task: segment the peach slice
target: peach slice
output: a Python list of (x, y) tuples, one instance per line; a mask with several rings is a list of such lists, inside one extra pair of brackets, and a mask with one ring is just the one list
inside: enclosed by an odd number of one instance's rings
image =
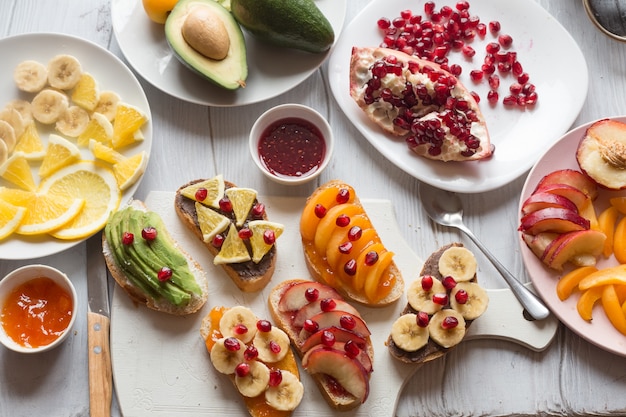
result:
[(313, 347), (322, 343), (322, 337), (325, 331), (333, 334), (336, 342), (346, 342), (350, 340), (354, 341), (360, 349), (364, 349), (367, 344), (367, 340), (361, 335), (349, 330), (334, 326), (333, 326), (319, 330), (308, 337), (302, 344), (299, 349), (303, 352), (307, 352)]
[(626, 152), (626, 124), (615, 120), (603, 119), (592, 124), (587, 130), (576, 151), (576, 159), (581, 170), (602, 187), (613, 190), (618, 190), (626, 188)]
[(577, 305), (577, 310), (580, 316), (585, 320), (589, 322), (591, 321), (593, 316), (592, 312), (596, 302), (601, 299), (604, 288), (602, 287), (594, 287), (594, 288), (584, 291), (579, 298)]
[(575, 204), (578, 208), (580, 212), (588, 203), (590, 199), (587, 194), (586, 194), (573, 186), (566, 184), (547, 184), (539, 188), (534, 192), (538, 193), (541, 192), (546, 192), (560, 195), (567, 198)]
[[(339, 311), (331, 311), (329, 312), (323, 312), (311, 317), (311, 320), (319, 324), (318, 330), (325, 329), (323, 328), (337, 327), (353, 331), (358, 334), (364, 337), (368, 337), (372, 334), (360, 315), (355, 315)], [(304, 340), (311, 335), (303, 328), (299, 335), (301, 340)]]
[(329, 187), (322, 190), (316, 195), (316, 198), (311, 198), (307, 201), (302, 213), (300, 224), (301, 237), (306, 240), (310, 241), (314, 240), (316, 230), (321, 218), (316, 215), (316, 206), (321, 205), (326, 211), (339, 204), (338, 196), (342, 190), (346, 193), (347, 201), (343, 201), (341, 202), (349, 203), (353, 202), (356, 195), (351, 186), (345, 184), (340, 186), (335, 186)]
[(626, 263), (626, 216), (617, 222), (617, 225), (614, 231), (613, 242), (613, 253), (618, 262), (622, 263)]
[(521, 209), (523, 215), (526, 215), (530, 213), (544, 208), (553, 207), (568, 209), (577, 212), (578, 210), (577, 206), (570, 200), (562, 195), (546, 192), (537, 192), (529, 196), (523, 203)]
[[(574, 260), (575, 258), (584, 259), (588, 262), (595, 262), (595, 258), (602, 253), (606, 237), (603, 233), (593, 230), (583, 230), (563, 234), (557, 237), (546, 249), (547, 253), (544, 256), (543, 260), (550, 268), (561, 271), (566, 262)], [(576, 262), (581, 266), (581, 262)]]
[(603, 290), (601, 298), (603, 308), (609, 320), (618, 331), (626, 336), (626, 317), (619, 302), (618, 296), (613, 285), (606, 285)]
[[(327, 311), (339, 311), (358, 316), (360, 313), (350, 304), (338, 298), (321, 298), (316, 301), (309, 303), (298, 310), (294, 317), (293, 324), (296, 327), (303, 327), (305, 320), (309, 319), (318, 314)], [(323, 304), (329, 305), (332, 303), (333, 307), (329, 310), (325, 310)]]
[(596, 183), (587, 176), (581, 172), (573, 169), (561, 169), (552, 172), (544, 176), (539, 182), (536, 187), (537, 190), (549, 184), (566, 184), (574, 187), (586, 194), (591, 200), (595, 200), (598, 195), (598, 188)]
[(626, 284), (626, 265), (618, 265), (618, 266), (606, 268), (600, 270), (589, 275), (580, 281), (578, 285), (580, 290), (586, 290), (595, 287), (616, 284)]
[[(371, 359), (367, 352), (359, 348), (359, 352), (354, 358), (360, 363), (363, 368), (367, 373), (371, 373), (373, 370), (372, 360)], [(344, 342), (335, 341), (335, 343), (330, 346), (331, 349), (336, 350), (345, 354), (345, 347), (346, 343)], [(314, 354), (314, 350), (326, 350), (330, 347), (319, 343), (319, 345), (315, 346), (310, 349), (311, 355)]]
[(564, 233), (573, 231), (586, 230), (590, 228), (590, 222), (575, 211), (569, 209), (552, 207), (548, 207), (540, 210), (534, 211), (522, 217), (520, 224), (519, 230), (526, 233), (533, 235), (543, 232), (549, 232)]
[(314, 281), (308, 282), (299, 282), (289, 287), (282, 295), (277, 308), (282, 312), (291, 311), (296, 311), (298, 310), (310, 302), (305, 295), (306, 291), (311, 288), (318, 291), (318, 299), (327, 298), (341, 298), (337, 291), (330, 287)]
[(598, 217), (598, 225), (599, 231), (603, 232), (607, 237), (604, 247), (603, 252), (604, 257), (607, 258), (613, 253), (613, 244), (615, 231), (615, 227), (619, 213), (617, 208), (613, 206), (610, 206), (601, 213)]
[(359, 205), (346, 203), (335, 206), (326, 212), (326, 215), (321, 219), (315, 232), (314, 242), (316, 251), (321, 254), (325, 254), (326, 252), (327, 243), (330, 239), (334, 231), (339, 227), (347, 227), (347, 225), (339, 226), (337, 222), (340, 216), (346, 216), (348, 219), (363, 213), (363, 208)]
[(557, 295), (561, 301), (566, 300), (579, 285), (580, 281), (591, 274), (599, 270), (594, 266), (584, 266), (574, 269), (559, 279), (556, 289)]

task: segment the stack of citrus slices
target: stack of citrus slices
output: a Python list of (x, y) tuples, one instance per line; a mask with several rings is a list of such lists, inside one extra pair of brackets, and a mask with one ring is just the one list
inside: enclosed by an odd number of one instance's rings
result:
[[(13, 235), (44, 235), (63, 240), (79, 239), (89, 236), (102, 228), (109, 216), (120, 204), (122, 192), (137, 182), (145, 171), (148, 157), (146, 151), (133, 151), (136, 144), (143, 140), (142, 128), (148, 120), (147, 115), (140, 109), (121, 100), (117, 93), (110, 91), (99, 91), (97, 82), (93, 76), (83, 71), (78, 60), (68, 55), (53, 57), (47, 66), (29, 60), (17, 65), (14, 77), (17, 89), (34, 95), (30, 101), (22, 99), (10, 101), (0, 113), (0, 240)], [(60, 87), (53, 85), (60, 81), (59, 60), (63, 66), (70, 67), (76, 82)], [(48, 72), (44, 82), (36, 79), (45, 78), (34, 70)], [(41, 140), (45, 133), (48, 140)], [(58, 116), (51, 115), (58, 110)]]

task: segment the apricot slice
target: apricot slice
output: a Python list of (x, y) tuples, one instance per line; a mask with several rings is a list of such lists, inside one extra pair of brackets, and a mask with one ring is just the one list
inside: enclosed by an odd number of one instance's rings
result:
[[(355, 253), (359, 253), (361, 251), (355, 248), (355, 247), (364, 237), (365, 232), (372, 229), (371, 223), (368, 217), (364, 213), (359, 215), (351, 217), (349, 225), (343, 228), (336, 228), (327, 242), (325, 251), (328, 264), (334, 270), (336, 270), (348, 260), (346, 259), (341, 263), (340, 259)], [(350, 250), (350, 254), (344, 254), (339, 250), (339, 246), (349, 241), (349, 233), (352, 227), (359, 227), (361, 230), (361, 236), (358, 240), (352, 241), (352, 249)], [(367, 239), (371, 233), (368, 233)]]
[(382, 291), (380, 291), (380, 283), (381, 279), (385, 274), (387, 269), (393, 260), (394, 253), (390, 251), (387, 251), (379, 255), (378, 261), (373, 266), (365, 278), (364, 291), (367, 298), (372, 302), (376, 302), (383, 298), (386, 294)]
[(613, 252), (616, 259), (621, 263), (626, 263), (626, 217), (625, 217), (618, 221), (614, 232), (613, 243)]
[(600, 230), (598, 218), (595, 209), (593, 202), (591, 200), (587, 200), (586, 204), (584, 204), (579, 210), (579, 214), (585, 219), (589, 220), (591, 230), (596, 230), (596, 231)]
[(580, 281), (592, 273), (598, 271), (597, 267), (591, 266), (585, 266), (574, 269), (560, 278), (557, 284), (556, 291), (559, 298), (562, 301), (566, 300), (579, 285)]
[(613, 206), (610, 206), (601, 213), (598, 217), (598, 226), (600, 231), (604, 233), (607, 237), (604, 245), (603, 254), (606, 259), (613, 253), (613, 244), (615, 228), (619, 212), (617, 208)]
[(624, 197), (614, 197), (609, 199), (610, 204), (614, 207), (622, 214), (626, 215), (626, 197), (622, 196)]
[(362, 214), (363, 210), (362, 206), (348, 203), (337, 205), (330, 209), (319, 223), (314, 238), (315, 249), (321, 254), (325, 254), (327, 245), (334, 231), (339, 227), (348, 227), (349, 222), (342, 226), (338, 226), (338, 218), (341, 216), (346, 216), (348, 220), (355, 216)]
[(366, 261), (366, 258), (370, 252), (375, 252), (378, 254), (379, 258), (386, 249), (382, 243), (376, 243), (368, 247), (361, 252), (356, 260), (356, 273), (353, 278), (352, 282), (352, 286), (356, 292), (362, 293), (364, 289), (366, 279), (369, 273), (373, 268), (376, 264), (368, 265)]
[(577, 303), (577, 310), (579, 314), (584, 320), (588, 321), (592, 321), (592, 311), (595, 304), (599, 299), (601, 299), (604, 288), (602, 287), (594, 287), (588, 290), (587, 290), (582, 293)]
[(341, 185), (331, 186), (322, 190), (315, 194), (315, 197), (308, 200), (303, 210), (300, 222), (300, 231), (303, 239), (311, 241), (314, 239), (316, 230), (321, 218), (316, 215), (315, 210), (316, 206), (319, 205), (323, 207), (326, 211), (340, 203), (337, 198), (343, 188), (347, 199), (346, 203), (350, 203), (353, 202), (356, 195), (352, 187), (346, 184)]
[(606, 285), (603, 290), (601, 300), (603, 308), (609, 320), (618, 331), (626, 336), (626, 317), (619, 302), (617, 294), (613, 285)]
[(592, 288), (612, 284), (626, 284), (626, 265), (618, 265), (618, 266), (606, 268), (590, 274), (579, 282), (578, 288), (582, 291)]

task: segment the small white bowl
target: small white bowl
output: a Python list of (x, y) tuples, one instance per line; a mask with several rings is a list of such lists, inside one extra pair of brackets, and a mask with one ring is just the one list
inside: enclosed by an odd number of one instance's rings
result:
[[(261, 172), (270, 179), (276, 182), (287, 185), (299, 185), (310, 181), (319, 176), (328, 164), (332, 156), (334, 145), (334, 137), (330, 126), (323, 116), (313, 109), (304, 105), (296, 104), (284, 104), (269, 109), (258, 118), (251, 129), (249, 137), (249, 146), (251, 155), (253, 160)], [(318, 130), (321, 135), (325, 145), (325, 150), (323, 158), (317, 168), (303, 175), (296, 175), (280, 174), (272, 171), (264, 162), (259, 152), (259, 144), (266, 130), (275, 124), (283, 120), (287, 121), (290, 119), (300, 119), (311, 124)]]
[[(75, 289), (67, 275), (53, 267), (37, 264), (21, 267), (11, 272), (0, 281), (0, 342), (6, 347), (11, 350), (22, 353), (35, 353), (49, 350), (61, 344), (71, 331), (75, 321), (77, 309), (77, 297)], [(72, 314), (68, 325), (61, 335), (49, 344), (36, 347), (27, 347), (17, 342), (7, 335), (3, 324), (1, 312), (3, 311), (5, 303), (10, 293), (19, 286), (24, 283), (39, 277), (45, 277), (49, 278), (70, 294), (72, 305)]]

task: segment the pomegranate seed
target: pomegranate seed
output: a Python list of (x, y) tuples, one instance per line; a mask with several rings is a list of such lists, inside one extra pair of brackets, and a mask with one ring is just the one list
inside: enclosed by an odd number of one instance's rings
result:
[(481, 102), (480, 101), (480, 96), (475, 91), (471, 91), (470, 93), (476, 102), (477, 103)]
[(462, 68), (460, 65), (456, 64), (452, 64), (450, 67), (449, 72), (450, 72), (457, 77), (459, 77), (462, 73)]
[(427, 327), (430, 319), (429, 318), (428, 314), (422, 311), (421, 311), (416, 314), (416, 322), (418, 326), (423, 328)]
[(311, 287), (310, 287), (305, 290), (305, 297), (306, 299), (309, 303), (317, 300), (319, 296), (319, 290), (315, 288)]
[(254, 359), (258, 357), (258, 349), (253, 345), (248, 345), (244, 352), (244, 359), (248, 361), (254, 360)]
[(501, 26), (500, 22), (496, 21), (490, 21), (488, 25), (490, 32), (494, 33), (494, 34), (499, 32), (501, 30)]
[(344, 350), (349, 358), (355, 358), (359, 355), (360, 351), (360, 350), (356, 343), (352, 340), (348, 340), (345, 344), (344, 346)]
[(493, 74), (489, 76), (488, 81), (489, 85), (492, 90), (497, 90), (499, 87), (500, 83), (500, 79), (498, 75), (494, 74)]
[(424, 5), (424, 11), (426, 15), (431, 15), (435, 10), (435, 3), (432, 1), (427, 1)]
[(358, 226), (354, 226), (349, 230), (348, 235), (348, 239), (351, 241), (355, 241), (361, 238), (362, 234), (362, 228)]
[(312, 320), (308, 319), (306, 319), (303, 325), (303, 329), (308, 332), (311, 333), (312, 333), (316, 332), (319, 328), (319, 324), (316, 322)]
[(233, 328), (233, 332), (236, 334), (241, 335), (248, 333), (248, 328), (244, 324), (240, 323)]
[(535, 87), (533, 84), (529, 83), (528, 83), (523, 86), (522, 91), (524, 94), (528, 95), (534, 92), (535, 92)]
[(421, 279), (421, 284), (422, 288), (424, 291), (428, 291), (432, 288), (433, 284), (433, 277), (428, 275), (427, 276), (423, 276)]
[(276, 237), (274, 231), (270, 229), (264, 230), (263, 237), (265, 244), (270, 245), (274, 244), (276, 240)]
[(483, 37), (486, 35), (487, 29), (487, 25), (486, 25), (483, 23), (478, 23), (476, 27), (479, 36)]
[(224, 340), (224, 346), (227, 350), (232, 351), (238, 351), (241, 347), (241, 345), (238, 339), (234, 337), (229, 337)]
[(336, 225), (339, 227), (345, 227), (349, 225), (350, 221), (350, 217), (344, 214), (340, 214), (336, 219)]
[(496, 68), (495, 65), (483, 64), (481, 67), (482, 72), (483, 72), (486, 74), (490, 75), (494, 73)]
[(523, 94), (521, 94), (517, 96), (517, 104), (522, 107), (526, 105), (526, 96)]
[(251, 229), (247, 228), (243, 228), (238, 231), (238, 235), (241, 239), (246, 240), (247, 240), (251, 238), (253, 233), (252, 233)]
[(327, 209), (323, 206), (321, 204), (317, 204), (314, 209), (314, 212), (317, 218), (323, 218), (325, 215), (327, 211)]
[(383, 30), (388, 29), (391, 25), (391, 21), (387, 18), (380, 18), (377, 22), (378, 27)]
[(375, 264), (378, 260), (379, 258), (379, 254), (375, 251), (370, 251), (365, 255), (365, 259), (364, 261), (367, 266), (371, 266)]
[(445, 293), (437, 293), (432, 296), (432, 301), (436, 304), (443, 305), (444, 307), (447, 303), (448, 305), (448, 295)]
[(217, 248), (221, 248), (222, 244), (223, 244), (225, 239), (223, 235), (222, 234), (218, 234), (216, 235), (215, 235), (211, 242), (214, 247)]
[(131, 245), (134, 241), (134, 234), (129, 232), (124, 232), (122, 236), (122, 243), (125, 245)]
[(336, 201), (340, 204), (346, 203), (349, 201), (350, 197), (350, 192), (347, 188), (343, 188), (338, 191), (338, 193), (336, 197)]
[(152, 241), (156, 239), (158, 233), (155, 227), (151, 226), (150, 226), (143, 228), (141, 234), (142, 234), (142, 238), (146, 240), (147, 241)]
[(499, 44), (494, 42), (491, 42), (486, 45), (486, 52), (493, 55), (494, 54), (500, 50), (500, 46)]
[(518, 83), (523, 85), (527, 83), (528, 82), (530, 78), (528, 73), (524, 72), (520, 74), (519, 74), (517, 79)]
[(464, 56), (472, 58), (476, 53), (475, 49), (468, 45), (464, 45), (461, 50)]
[(274, 341), (270, 341), (269, 346), (270, 350), (274, 353), (276, 354), (280, 353), (281, 349), (280, 345), (276, 342)]
[(498, 42), (501, 46), (506, 48), (510, 47), (513, 41), (512, 37), (511, 36), (507, 34), (503, 34), (498, 37)]
[(528, 105), (532, 105), (536, 104), (538, 97), (537, 93), (533, 91), (527, 95), (526, 104)]
[(165, 266), (158, 271), (157, 276), (157, 277), (160, 282), (164, 282), (169, 280), (172, 276), (173, 272), (169, 267)]
[(471, 71), (470, 72), (470, 78), (475, 82), (479, 82), (483, 79), (484, 73), (483, 71), (479, 70), (473, 70)]
[(518, 104), (517, 103), (517, 98), (513, 95), (508, 95), (503, 98), (503, 104), (509, 106)]
[(404, 19), (400, 17), (393, 19), (393, 21), (391, 22), (393, 26), (397, 28), (401, 28), (403, 27), (405, 23), (405, 19)]
[(453, 316), (446, 316), (443, 320), (441, 324), (442, 328), (447, 330), (450, 329), (457, 327), (459, 323), (457, 318)]
[(256, 218), (263, 218), (263, 217), (265, 214), (265, 205), (262, 203), (258, 203), (254, 205), (252, 209), (252, 215)]
[(334, 310), (336, 306), (336, 302), (334, 299), (330, 298), (325, 298), (320, 301), (320, 307), (323, 312), (328, 312)]
[(497, 91), (491, 90), (490, 90), (487, 95), (488, 102), (492, 104), (493, 104), (497, 103), (499, 99), (499, 95)]
[(353, 247), (353, 244), (349, 241), (339, 245), (338, 250), (343, 254), (349, 254), (351, 251)]
[(208, 190), (207, 189), (202, 187), (197, 190), (194, 196), (197, 201), (203, 201), (207, 198), (208, 194)]
[(459, 304), (463, 304), (467, 303), (469, 297), (467, 291), (463, 290), (464, 289), (460, 289), (456, 292), (455, 297), (455, 299)]
[(221, 210), (226, 213), (228, 213), (232, 212), (233, 209), (231, 201), (226, 197), (224, 197), (219, 200), (219, 204), (220, 210)]
[(447, 276), (443, 278), (442, 283), (444, 287), (448, 290), (450, 290), (455, 287), (457, 283), (455, 279), (451, 276)]
[(412, 11), (409, 9), (405, 9), (400, 12), (401, 17), (404, 19), (408, 20), (412, 15)]
[(470, 6), (468, 1), (460, 1), (458, 2), (457, 2), (455, 6), (458, 11), (461, 11), (468, 10)]
[(510, 92), (515, 95), (520, 94), (522, 91), (523, 86), (519, 83), (512, 83), (509, 88)]
[(243, 362), (239, 364), (235, 367), (235, 372), (238, 377), (245, 377), (249, 374), (250, 370), (250, 366), (247, 362)]
[(356, 260), (354, 259), (350, 259), (344, 266), (344, 271), (347, 275), (354, 276), (356, 273)]
[(270, 371), (270, 377), (268, 383), (269, 386), (275, 387), (279, 385), (282, 381), (282, 371), (279, 369), (274, 369)]
[(267, 332), (271, 331), (272, 327), (272, 323), (267, 320), (263, 319), (259, 320), (258, 320), (256, 324), (257, 329), (261, 332)]
[(334, 333), (328, 330), (324, 330), (322, 333), (321, 338), (321, 342), (324, 346), (329, 347), (330, 347), (335, 343), (336, 339)]
[(350, 315), (342, 315), (340, 318), (339, 322), (340, 326), (347, 330), (353, 330), (356, 326), (356, 321), (354, 317)]

